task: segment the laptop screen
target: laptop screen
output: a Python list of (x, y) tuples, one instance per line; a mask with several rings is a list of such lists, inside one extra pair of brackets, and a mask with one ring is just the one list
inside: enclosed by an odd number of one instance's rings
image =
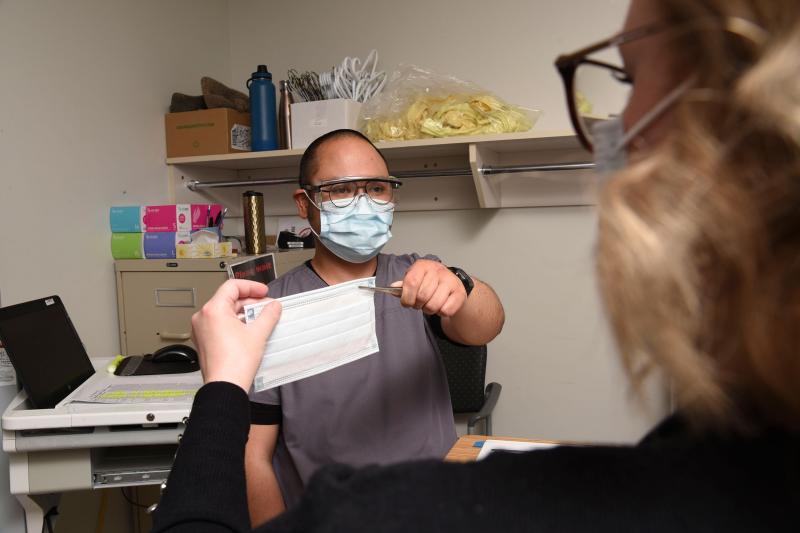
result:
[(82, 343), (59, 297), (53, 296), (0, 309), (0, 337), (21, 382), (35, 408), (52, 408), (94, 373), (94, 369)]

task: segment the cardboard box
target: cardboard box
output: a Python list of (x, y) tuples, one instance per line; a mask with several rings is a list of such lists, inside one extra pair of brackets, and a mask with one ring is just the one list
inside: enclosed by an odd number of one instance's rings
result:
[(192, 239), (189, 231), (177, 232), (139, 233), (111, 233), (111, 242), (112, 258), (117, 259), (167, 259), (176, 257), (176, 246), (181, 243), (189, 243)]
[(331, 131), (344, 128), (351, 129), (357, 129), (360, 110), (362, 104), (353, 100), (343, 99), (333, 99), (317, 101), (295, 103), (291, 105), (292, 149), (305, 148), (318, 137)]
[(159, 232), (192, 231), (211, 226), (220, 218), (219, 222), (222, 222), (220, 214), (223, 209), (221, 204), (170, 204), (172, 205), (146, 206), (114, 206), (110, 208), (110, 225), (112, 233)]
[(180, 243), (176, 245), (176, 258), (195, 258), (218, 257), (229, 257), (233, 255), (232, 242), (210, 242), (208, 243)]
[(251, 150), (250, 131), (250, 114), (242, 113), (226, 108), (213, 109), (165, 114), (166, 145), (167, 157), (176, 157), (210, 155), (245, 152)]

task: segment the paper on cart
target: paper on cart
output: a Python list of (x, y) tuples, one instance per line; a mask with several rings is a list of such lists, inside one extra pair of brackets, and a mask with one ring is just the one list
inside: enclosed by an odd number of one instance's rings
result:
[(184, 404), (191, 405), (196, 392), (203, 385), (202, 376), (199, 370), (191, 373), (138, 376), (118, 376), (104, 372), (96, 373), (76, 391), (60, 402), (59, 406), (74, 403), (132, 404), (149, 403)]
[[(369, 277), (286, 297), (278, 298), (283, 308), (281, 317), (266, 344), (264, 356), (254, 381), (254, 390), (258, 392), (312, 376), (338, 367), (379, 351), (375, 325), (374, 295), (371, 291), (359, 289), (360, 286), (375, 286), (375, 277)], [(266, 303), (257, 303), (244, 306), (245, 321), (249, 323), (257, 318)]]

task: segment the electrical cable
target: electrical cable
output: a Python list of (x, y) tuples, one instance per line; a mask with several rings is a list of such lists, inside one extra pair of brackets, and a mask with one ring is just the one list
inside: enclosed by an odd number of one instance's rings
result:
[(128, 497), (128, 496), (125, 491), (124, 487), (120, 488), (120, 489), (125, 500), (131, 505), (142, 508), (146, 508), (149, 506), (141, 504), (137, 502)]

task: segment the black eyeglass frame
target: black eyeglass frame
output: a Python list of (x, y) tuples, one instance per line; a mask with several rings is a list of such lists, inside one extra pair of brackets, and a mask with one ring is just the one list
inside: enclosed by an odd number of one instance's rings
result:
[(589, 151), (593, 152), (593, 145), (583, 128), (575, 96), (575, 73), (578, 67), (583, 64), (588, 64), (608, 69), (616, 79), (623, 83), (633, 83), (628, 74), (623, 68), (601, 61), (588, 58), (588, 55), (613, 46), (618, 46), (662, 31), (667, 25), (659, 23), (645, 26), (620, 33), (572, 53), (560, 55), (555, 61), (555, 65), (562, 79), (566, 95), (568, 110), (573, 127), (582, 145)]

